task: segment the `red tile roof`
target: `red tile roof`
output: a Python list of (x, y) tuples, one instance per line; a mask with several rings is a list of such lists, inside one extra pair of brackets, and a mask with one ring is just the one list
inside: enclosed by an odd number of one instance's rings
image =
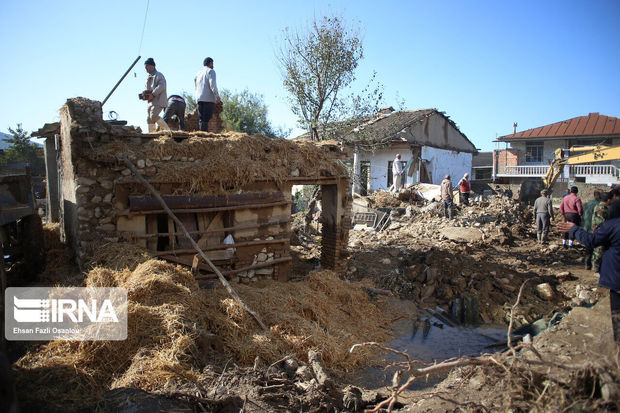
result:
[(620, 118), (613, 117), (602, 115), (598, 113), (590, 113), (589, 115), (574, 118), (552, 124), (526, 130), (512, 134), (499, 137), (498, 140), (506, 140), (536, 138), (566, 137), (581, 136), (620, 135)]

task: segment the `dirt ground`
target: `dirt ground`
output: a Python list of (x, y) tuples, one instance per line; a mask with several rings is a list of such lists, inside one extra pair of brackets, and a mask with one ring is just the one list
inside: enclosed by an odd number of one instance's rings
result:
[[(471, 327), (468, 323), (507, 329), (512, 317), (512, 331), (541, 319), (550, 319), (559, 312), (564, 316), (558, 324), (531, 338), (531, 344), (513, 343), (519, 349), (513, 353), (500, 346), (487, 356), (483, 347), (472, 359), (458, 359), (460, 364), (429, 376), (418, 376), (412, 385), (404, 388), (393, 401), (392, 411), (618, 411), (620, 374), (618, 348), (611, 338), (608, 292), (596, 286), (597, 278), (591, 271), (583, 268), (583, 248), (563, 249), (559, 242), (559, 234), (553, 230), (548, 245), (537, 245), (530, 211), (508, 200), (492, 199), (484, 203), (458, 209), (454, 221), (443, 218), (438, 204), (416, 203), (398, 203), (391, 216), (391, 225), (384, 231), (350, 231), (348, 269), (344, 278), (353, 282), (361, 281), (372, 303), (391, 320), (384, 328), (394, 332), (424, 324), (429, 320), (427, 312), (440, 308)], [(440, 358), (422, 363), (392, 366), (391, 372), (373, 376), (374, 385), (359, 376), (360, 370), (336, 371), (323, 366), (319, 348), (312, 348), (320, 355), (294, 356), (289, 354), (278, 360), (256, 359), (252, 366), (230, 357), (215, 358), (191, 379), (156, 391), (137, 388), (118, 388), (108, 391), (95, 401), (96, 410), (108, 412), (193, 411), (234, 412), (351, 412), (375, 409), (416, 373), (416, 369), (429, 368), (444, 361)], [(301, 281), (320, 264), (320, 223), (306, 232), (302, 229), (303, 219), (296, 215), (293, 225), (293, 281)], [(47, 269), (41, 277), (40, 284), (75, 284), (80, 278), (79, 272), (67, 265), (70, 253), (50, 237)], [(41, 343), (13, 345), (13, 357), (36, 350)], [(379, 351), (370, 365), (379, 370), (387, 363), (385, 351)], [(29, 411), (68, 411), (24, 402)], [(518, 307), (512, 308), (524, 283)], [(29, 398), (18, 389), (18, 397), (23, 401)], [(402, 370), (394, 380), (392, 371)], [(417, 354), (407, 354), (414, 361)]]

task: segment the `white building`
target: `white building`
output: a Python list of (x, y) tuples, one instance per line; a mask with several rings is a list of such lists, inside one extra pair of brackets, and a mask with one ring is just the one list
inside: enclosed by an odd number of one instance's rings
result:
[(449, 117), (436, 109), (426, 109), (411, 111), (395, 111), (388, 107), (341, 138), (352, 155), (354, 172), (354, 192), (362, 194), (388, 188), (392, 185), (392, 164), (397, 153), (401, 153), (401, 161), (406, 169), (406, 179), (405, 184), (424, 183), (440, 184), (446, 174), (450, 174), (455, 182), (466, 173), (470, 173), (472, 169), (472, 155), (476, 152), (476, 148)]

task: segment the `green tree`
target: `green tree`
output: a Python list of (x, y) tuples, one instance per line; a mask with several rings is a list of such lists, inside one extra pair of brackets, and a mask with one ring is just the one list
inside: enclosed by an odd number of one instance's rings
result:
[(326, 16), (318, 20), (313, 20), (309, 28), (301, 31), (292, 30), (287, 27), (283, 32), (282, 44), (275, 54), (282, 73), (284, 86), (288, 93), (292, 111), (298, 118), (300, 126), (309, 131), (313, 140), (324, 138), (318, 133), (331, 121), (348, 117), (360, 117), (376, 108), (382, 97), (382, 86), (373, 87), (369, 82), (364, 94), (344, 94), (355, 80), (355, 71), (363, 55), (363, 47), (359, 29), (353, 25), (349, 26), (340, 17)]
[(267, 106), (265, 105), (263, 95), (252, 93), (247, 89), (240, 92), (232, 92), (224, 88), (220, 94), (223, 106), (221, 117), (224, 122), (228, 122), (235, 131), (243, 132), (249, 134), (260, 134), (271, 138), (286, 137), (290, 132), (280, 127), (275, 129), (269, 121), (267, 116), (268, 112)]
[(197, 106), (197, 102), (192, 94), (186, 91), (185, 90), (182, 94), (182, 95), (186, 101), (186, 105), (185, 112), (187, 114), (189, 114), (193, 112)]
[(1, 159), (2, 164), (19, 163), (29, 163), (33, 174), (45, 174), (45, 169), (44, 160), (41, 154), (41, 149), (37, 144), (30, 141), (29, 133), (22, 128), (22, 124), (17, 124), (17, 129), (7, 128), (12, 136), (9, 138), (5, 138), (4, 141), (10, 144), (7, 150), (2, 154)]

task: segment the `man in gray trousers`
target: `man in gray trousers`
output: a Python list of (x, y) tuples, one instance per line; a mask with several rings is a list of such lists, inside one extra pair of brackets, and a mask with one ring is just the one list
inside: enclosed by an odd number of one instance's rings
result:
[(549, 192), (545, 189), (541, 191), (541, 196), (534, 201), (533, 212), (537, 228), (537, 237), (538, 243), (546, 243), (550, 225), (550, 220), (553, 219), (553, 213), (552, 200), (547, 196)]

